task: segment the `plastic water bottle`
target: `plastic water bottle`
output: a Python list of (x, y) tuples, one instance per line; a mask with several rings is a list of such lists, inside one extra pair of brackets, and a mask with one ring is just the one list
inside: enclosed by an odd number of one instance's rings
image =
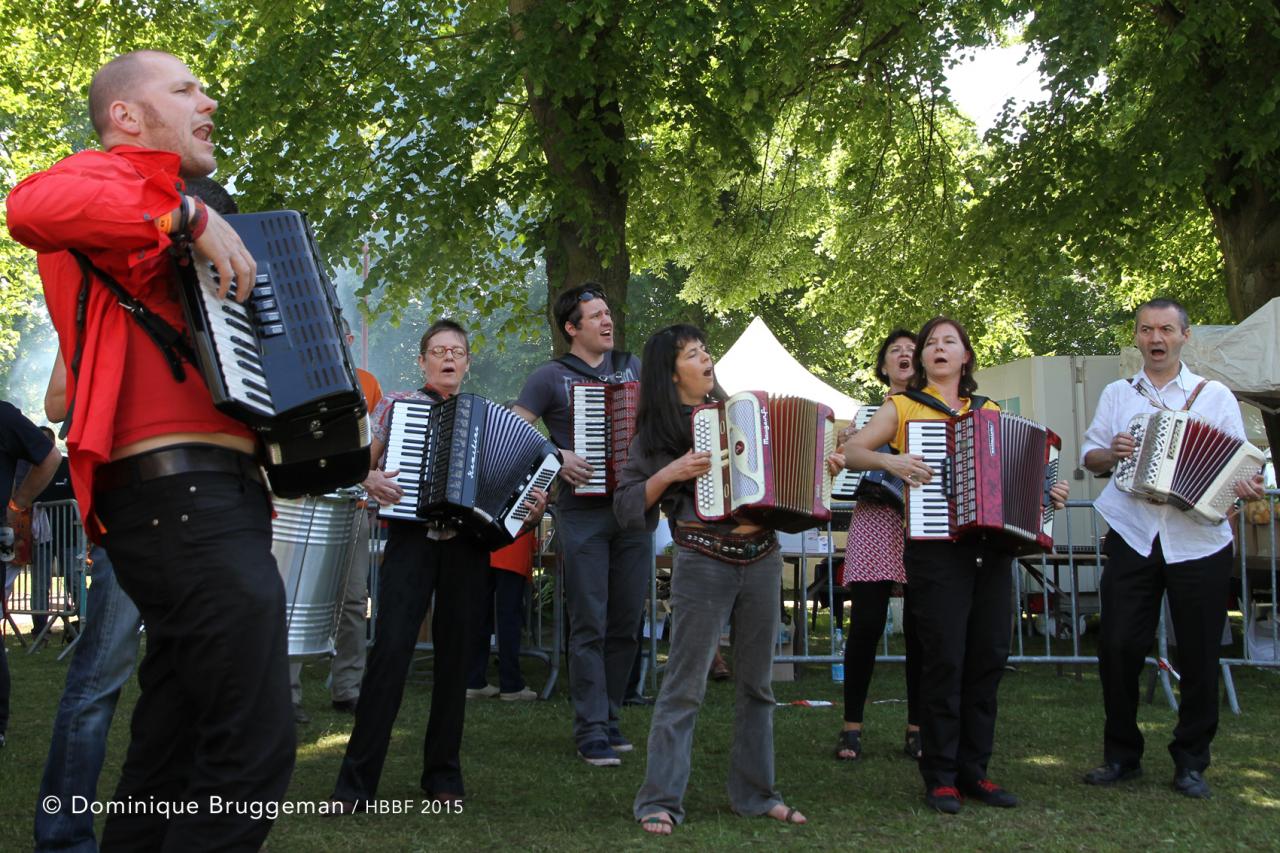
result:
[(839, 650), (841, 661), (831, 665), (832, 680), (836, 683), (843, 683), (845, 677), (843, 659), (845, 648), (845, 643), (842, 630), (837, 628), (834, 634), (834, 644)]

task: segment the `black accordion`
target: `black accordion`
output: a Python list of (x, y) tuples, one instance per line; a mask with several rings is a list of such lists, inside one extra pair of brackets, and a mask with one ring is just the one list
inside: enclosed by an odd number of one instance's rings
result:
[(366, 406), (338, 320), (339, 305), (332, 285), (323, 270), (312, 235), (302, 215), (294, 210), (225, 216), (257, 263), (257, 277), (251, 297), (244, 305), (215, 295), (219, 285), (216, 269), (197, 252), (185, 267), (179, 292), (200, 369), (217, 409), (259, 432), (265, 449), (264, 465), (273, 494), (288, 498), (325, 493), (361, 482), (368, 473), (370, 440)]
[(400, 503), (379, 512), (385, 518), (440, 522), (452, 526), (494, 548), (509, 544), (519, 535), (529, 514), (525, 502), (534, 488), (548, 491), (562, 465), (558, 448), (517, 414), (481, 396), (463, 393), (441, 402), (395, 400), (392, 404), (386, 470), (400, 470), (399, 482), (405, 493)]

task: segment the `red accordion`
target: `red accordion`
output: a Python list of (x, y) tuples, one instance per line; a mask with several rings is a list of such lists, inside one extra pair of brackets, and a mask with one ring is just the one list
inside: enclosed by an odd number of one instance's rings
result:
[(711, 470), (696, 480), (696, 512), (703, 520), (714, 521), (738, 517), (786, 532), (801, 532), (831, 519), (832, 479), (826, 468), (826, 456), (835, 451), (836, 440), (832, 410), (823, 404), (797, 397), (773, 396), (756, 390), (736, 394), (726, 401), (695, 407), (692, 417), (693, 450), (711, 453)]
[(618, 476), (627, 460), (629, 447), (635, 432), (636, 410), (639, 397), (639, 382), (619, 383), (586, 382), (573, 385), (570, 397), (573, 434), (573, 452), (585, 459), (593, 468), (592, 477), (585, 485), (574, 487), (574, 495), (611, 495), (616, 486)]
[(935, 473), (930, 483), (908, 490), (906, 505), (908, 538), (916, 540), (953, 540), (979, 533), (998, 538), (1018, 554), (1051, 549), (1054, 510), (1047, 493), (1056, 480), (1061, 439), (1049, 429), (1024, 418), (982, 408), (950, 419), (907, 421), (907, 453), (922, 456)]

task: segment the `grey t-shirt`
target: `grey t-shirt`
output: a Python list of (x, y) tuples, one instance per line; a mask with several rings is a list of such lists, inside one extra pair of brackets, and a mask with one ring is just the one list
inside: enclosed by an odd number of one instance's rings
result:
[(597, 368), (593, 368), (572, 354), (559, 359), (546, 362), (531, 373), (515, 403), (543, 420), (553, 442), (560, 448), (572, 450), (573, 446), (570, 398), (572, 385), (588, 382), (617, 383), (640, 380), (640, 361), (634, 354), (610, 351)]

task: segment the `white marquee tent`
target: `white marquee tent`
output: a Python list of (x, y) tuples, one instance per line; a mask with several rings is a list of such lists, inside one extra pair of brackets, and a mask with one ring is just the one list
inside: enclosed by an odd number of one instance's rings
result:
[(849, 421), (863, 403), (837, 390), (809, 372), (783, 347), (762, 319), (757, 316), (714, 367), (721, 386), (730, 394), (748, 390), (760, 390), (803, 397), (823, 403), (831, 407), (837, 420)]

